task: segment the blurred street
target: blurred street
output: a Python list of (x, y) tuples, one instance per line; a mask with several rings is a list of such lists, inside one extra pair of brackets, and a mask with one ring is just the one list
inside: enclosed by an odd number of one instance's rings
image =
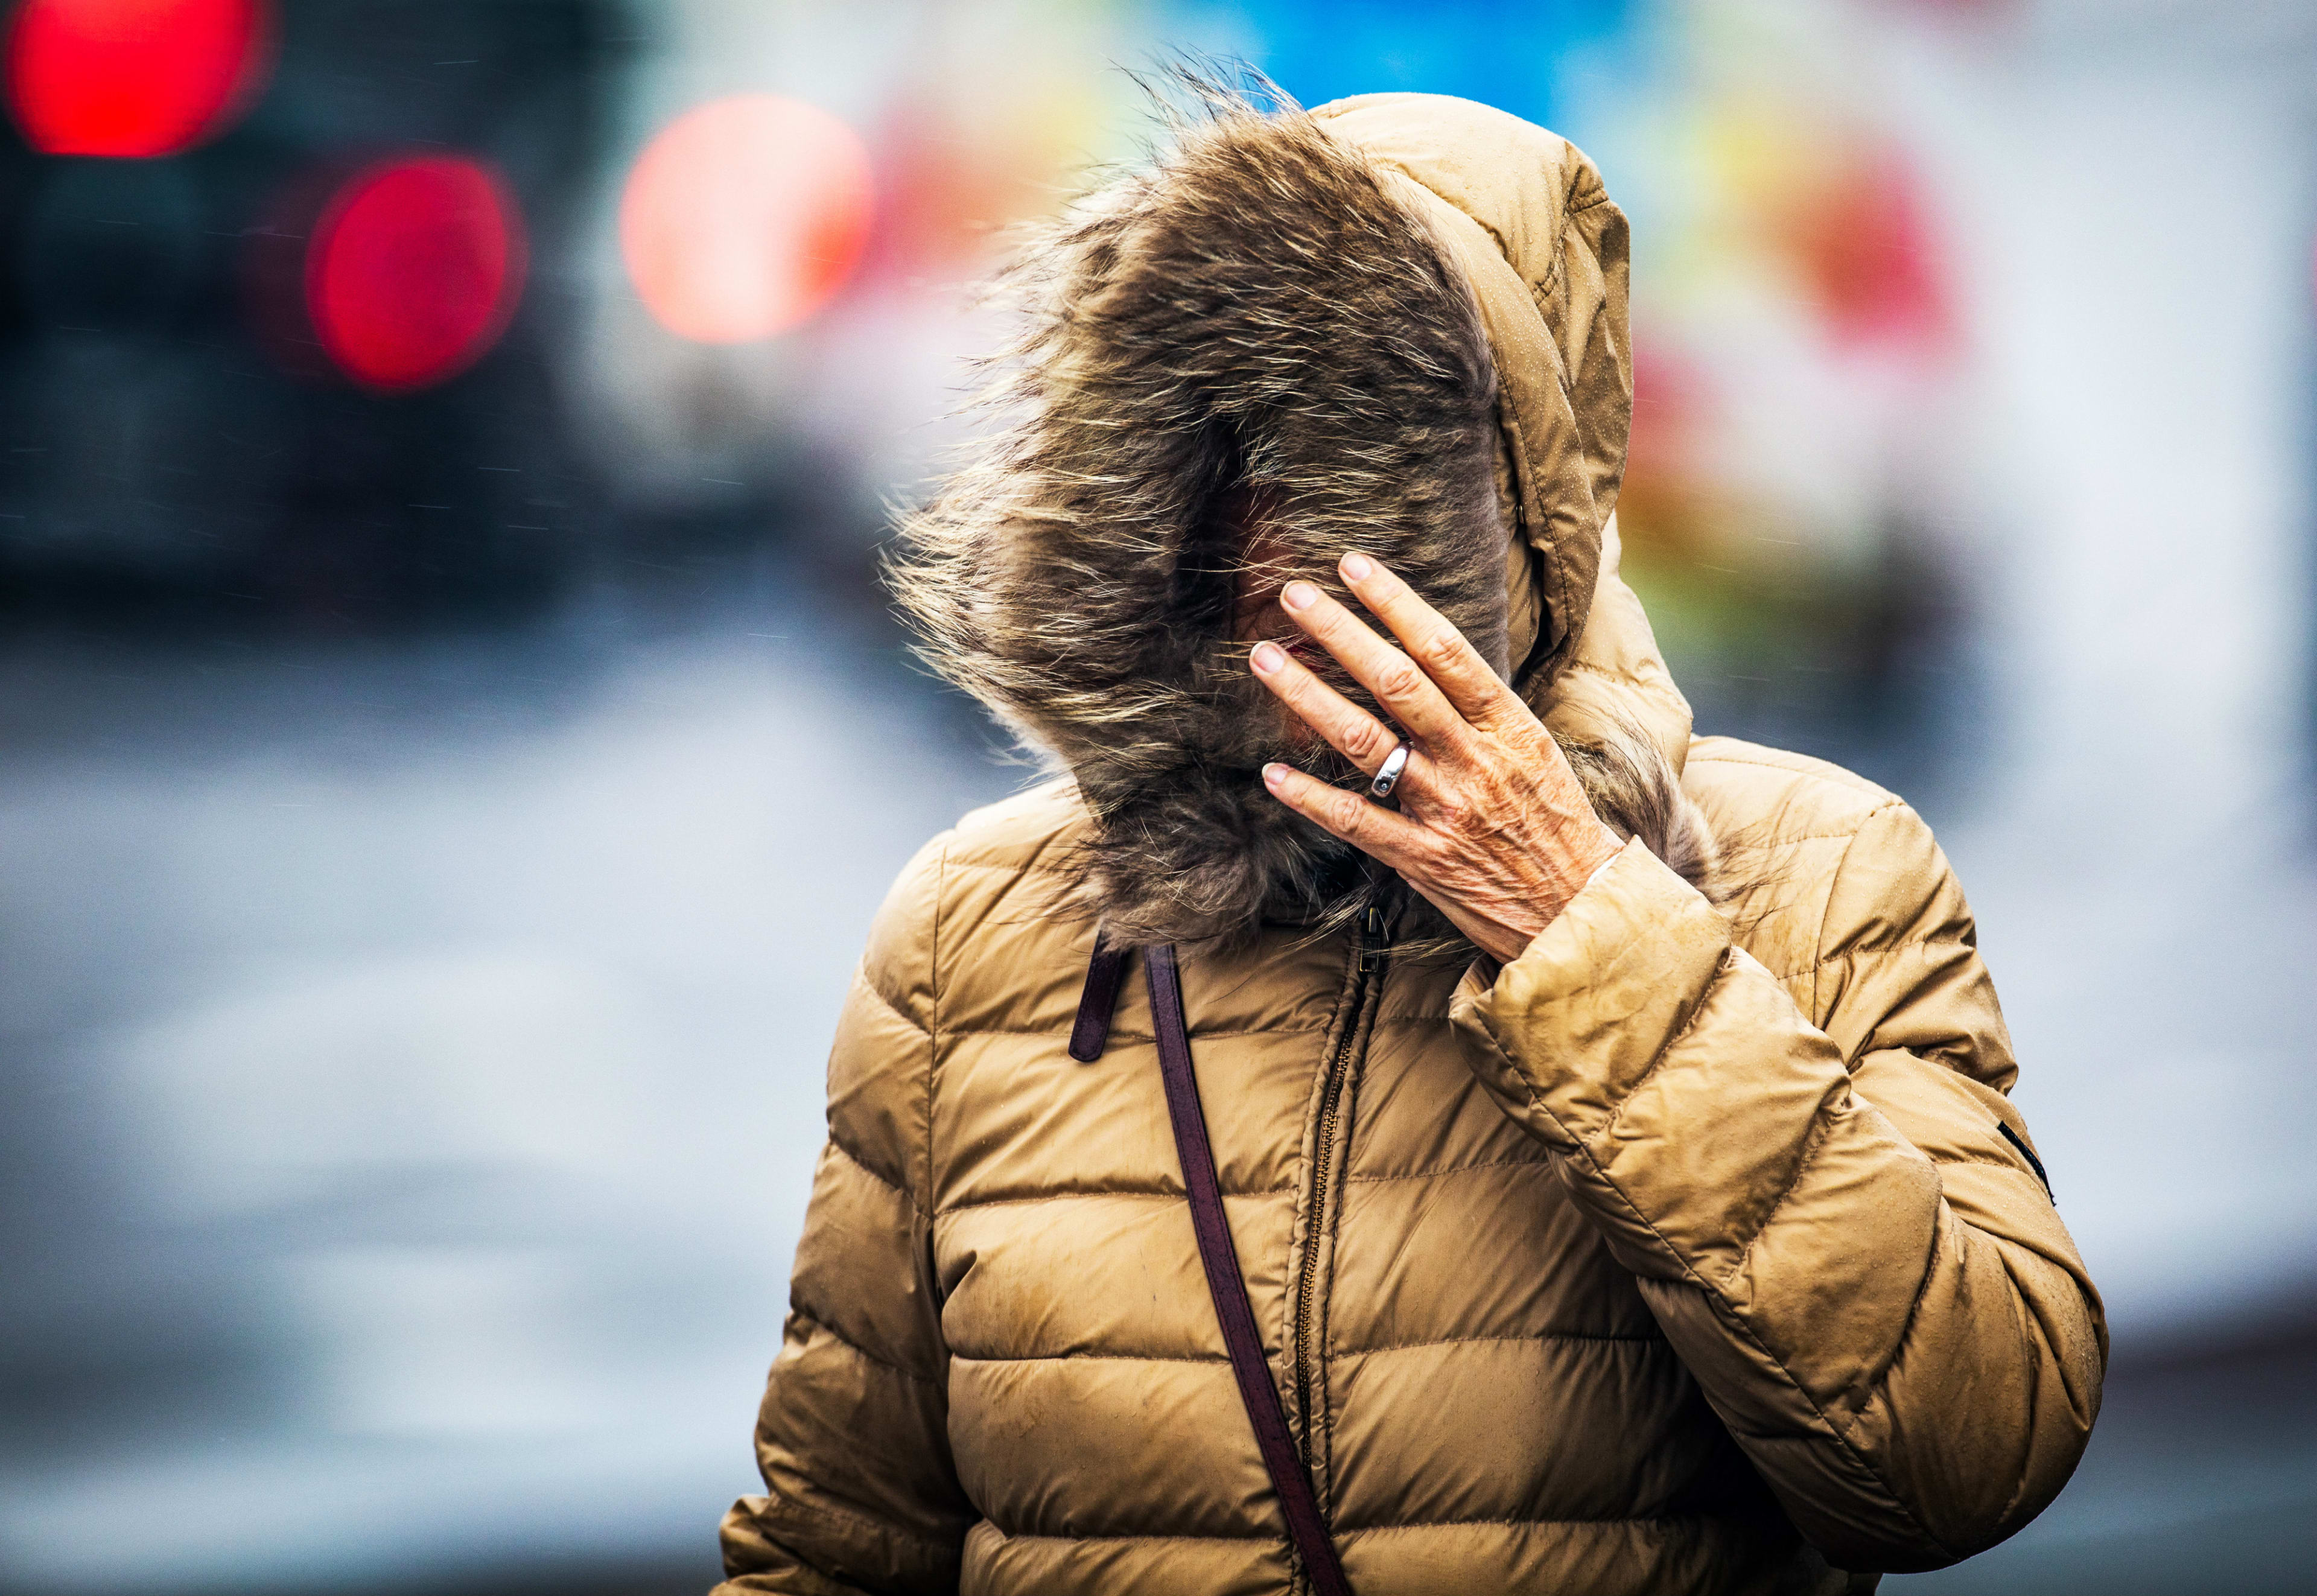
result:
[(366, 1583), (486, 1559), (681, 1553), (750, 1478), (746, 1420), (778, 1331), (788, 1258), (821, 1133), (821, 1066), (836, 1001), (884, 885), (920, 840), (1006, 786), (897, 662), (794, 605), (768, 600), (656, 636), (624, 636), (604, 616), (510, 638), (392, 650), (17, 654), (4, 663), (16, 753), (0, 785), (0, 923), (5, 923), (6, 1179), (9, 1449), (0, 1497), (9, 1589), (112, 1589), (148, 1582), (161, 1544), (171, 1589)]

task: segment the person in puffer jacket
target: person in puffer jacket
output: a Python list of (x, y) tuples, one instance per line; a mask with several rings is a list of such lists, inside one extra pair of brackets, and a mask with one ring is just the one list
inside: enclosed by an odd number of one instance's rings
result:
[[(1972, 1556), (2027, 1524), (2069, 1479), (2096, 1417), (2107, 1346), (2100, 1307), (2008, 1092), (2016, 1063), (1961, 890), (1922, 820), (1899, 798), (1828, 763), (1723, 738), (1698, 738), (1619, 567), (1614, 513), (1631, 409), (1626, 226), (1587, 158), (1556, 135), (1457, 99), (1382, 94), (1303, 111), (1223, 100), (1045, 234), (1014, 276), (1023, 311), (985, 451), (906, 525), (894, 578), (932, 659), (1051, 759), (1053, 777), (934, 838), (893, 887), (847, 997), (828, 1070), (828, 1126), (756, 1439), (765, 1486), (725, 1519), (726, 1592), (1252, 1593), (1311, 1590), (1226, 1354), (1168, 1116), (1148, 970), (1172, 946), (1229, 1231), (1269, 1376), (1346, 1582), (1360, 1596), (1853, 1592)], [(1093, 1063), (1070, 1051), (1097, 940), (1130, 959)], [(1404, 733), (1412, 745), (1387, 801), (1367, 788)]]

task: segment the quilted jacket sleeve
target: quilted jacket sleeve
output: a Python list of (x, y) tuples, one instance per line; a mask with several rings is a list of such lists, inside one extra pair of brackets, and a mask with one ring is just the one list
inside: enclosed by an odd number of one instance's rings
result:
[(1866, 818), (1842, 857), (1811, 961), (1819, 1024), (1734, 939), (1724, 917), (1637, 843), (1624, 850), (1490, 986), (1475, 972), (1458, 996), (1456, 1018), (1476, 1071), (1519, 1121), (1560, 1153), (1560, 1171), (1727, 1424), (1804, 1535), (1837, 1565), (1865, 1572), (1945, 1566), (1999, 1541), (2031, 1520), (2068, 1480), (2097, 1412), (2107, 1346), (2098, 1300), (2028, 1151), (2024, 1123), (2001, 1092), (2011, 1078), (2008, 1042), (1959, 890), (1920, 819), (1894, 802)]
[(728, 1581), (719, 1592), (954, 1592), (963, 1537), (974, 1516), (956, 1480), (946, 1436), (946, 1360), (931, 1276), (927, 1196), (927, 1083), (931, 1063), (932, 950), (943, 855), (938, 842), (914, 861), (889, 897), (845, 1000), (829, 1065), (829, 1138), (821, 1154), (792, 1277), (791, 1310), (760, 1410), (755, 1443), (766, 1494), (741, 1499), (726, 1517), (721, 1532)]

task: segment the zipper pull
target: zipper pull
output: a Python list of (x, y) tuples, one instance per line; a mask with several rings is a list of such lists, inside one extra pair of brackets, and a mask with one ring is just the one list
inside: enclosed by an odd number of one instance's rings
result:
[(1386, 933), (1381, 910), (1371, 903), (1366, 909), (1362, 931), (1363, 944), (1359, 958), (1360, 969), (1372, 973), (1382, 961), (1385, 949)]

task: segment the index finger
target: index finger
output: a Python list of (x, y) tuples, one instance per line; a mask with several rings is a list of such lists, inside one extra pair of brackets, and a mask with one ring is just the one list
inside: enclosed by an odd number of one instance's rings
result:
[(1403, 581), (1370, 556), (1355, 551), (1345, 556), (1338, 566), (1354, 595), (1387, 626), (1406, 650), (1464, 718), (1476, 726), (1486, 726), (1519, 701), (1463, 633)]
[(1349, 608), (1312, 584), (1300, 580), (1287, 584), (1280, 601), (1296, 624), (1323, 647), (1373, 695), (1384, 711), (1412, 736), (1424, 740), (1436, 750), (1446, 749), (1470, 729), (1441, 690), (1406, 653), (1390, 644)]

